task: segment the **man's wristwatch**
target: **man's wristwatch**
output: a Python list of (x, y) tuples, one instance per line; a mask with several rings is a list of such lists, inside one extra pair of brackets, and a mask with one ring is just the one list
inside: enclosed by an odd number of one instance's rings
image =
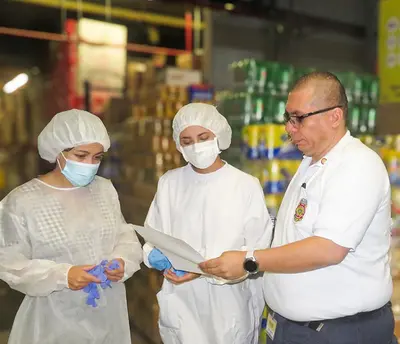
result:
[(250, 274), (251, 275), (257, 274), (259, 271), (259, 264), (254, 256), (254, 251), (248, 251), (246, 255), (245, 262), (244, 260), (243, 266), (244, 270)]

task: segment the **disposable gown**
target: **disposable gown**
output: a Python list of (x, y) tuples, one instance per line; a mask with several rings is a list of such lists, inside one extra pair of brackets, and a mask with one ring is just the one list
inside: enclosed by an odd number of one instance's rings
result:
[[(11, 192), (0, 204), (0, 277), (14, 289), (26, 294), (16, 316), (8, 344), (131, 344), (125, 288), (122, 282), (138, 270), (142, 257), (141, 246), (131, 226), (126, 224), (121, 213), (117, 193), (110, 181), (97, 176), (93, 182), (85, 188), (60, 189), (49, 186), (38, 179), (34, 179)], [(70, 267), (74, 265), (99, 264), (102, 259), (122, 258), (125, 262), (125, 275), (123, 281), (112, 284), (112, 288), (100, 290), (100, 298), (97, 309), (85, 304), (87, 295), (83, 290), (75, 291), (68, 289), (67, 274)]]
[[(185, 241), (193, 247), (207, 259), (217, 257), (227, 250), (248, 250), (268, 247), (272, 231), (272, 222), (265, 205), (264, 196), (258, 180), (225, 163), (222, 168), (212, 174), (198, 174), (188, 165), (182, 168), (167, 172), (159, 181), (158, 188), (145, 223), (156, 229)], [(162, 339), (165, 344), (253, 344), (258, 343), (259, 326), (264, 304), (262, 289), (262, 278), (250, 279), (234, 284), (227, 284), (215, 279), (202, 277), (180, 285), (174, 285), (165, 279), (161, 290), (157, 295), (160, 311), (159, 326)], [(147, 255), (153, 248), (147, 243), (144, 247), (144, 262), (148, 265)]]

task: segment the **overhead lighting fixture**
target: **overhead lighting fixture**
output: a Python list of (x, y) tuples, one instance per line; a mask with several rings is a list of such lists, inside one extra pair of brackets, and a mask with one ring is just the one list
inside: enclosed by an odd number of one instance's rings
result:
[(232, 3), (228, 3), (230, 2), (226, 3), (225, 4), (225, 8), (227, 11), (231, 11), (235, 9), (235, 5)]
[(4, 85), (3, 90), (5, 93), (10, 94), (14, 92), (18, 89), (25, 85), (28, 82), (29, 78), (27, 74), (23, 73), (18, 75), (15, 78), (8, 82)]

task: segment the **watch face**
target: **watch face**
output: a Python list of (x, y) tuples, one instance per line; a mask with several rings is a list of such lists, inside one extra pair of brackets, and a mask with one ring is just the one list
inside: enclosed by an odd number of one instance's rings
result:
[(249, 259), (247, 260), (246, 260), (244, 264), (244, 268), (247, 272), (252, 273), (254, 273), (258, 271), (258, 263), (256, 261)]

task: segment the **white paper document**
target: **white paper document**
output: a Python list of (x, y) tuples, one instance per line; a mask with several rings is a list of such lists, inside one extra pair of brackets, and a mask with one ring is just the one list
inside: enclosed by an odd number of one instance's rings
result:
[(158, 231), (148, 226), (144, 227), (134, 225), (135, 231), (143, 237), (145, 241), (159, 249), (169, 260), (175, 269), (190, 272), (201, 274), (204, 274), (198, 266), (199, 263), (205, 261), (204, 257), (200, 254), (184, 241)]

